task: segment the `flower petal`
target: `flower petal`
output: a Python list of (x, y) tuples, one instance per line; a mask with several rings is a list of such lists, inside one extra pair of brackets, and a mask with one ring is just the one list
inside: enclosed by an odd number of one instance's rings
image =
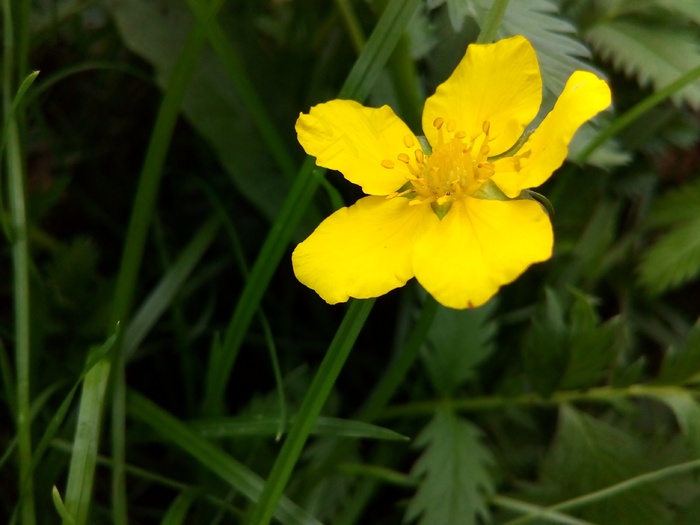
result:
[(546, 260), (552, 255), (553, 235), (551, 223), (539, 203), (528, 200), (502, 201), (477, 199), (468, 197), (454, 202), (446, 216), (417, 241), (413, 261), (416, 278), (437, 301), (446, 306), (460, 309), (480, 306), (489, 300), (502, 285), (512, 282), (531, 264)]
[[(406, 183), (406, 176), (410, 174), (406, 165), (396, 159), (399, 154), (407, 154), (412, 159), (414, 146), (418, 148), (418, 140), (402, 120), (397, 117), (390, 107), (368, 108), (352, 100), (334, 100), (312, 107), (309, 114), (300, 114), (296, 124), (297, 136), (306, 153), (316, 157), (318, 165), (340, 171), (350, 182), (360, 185), (365, 193), (372, 195), (388, 195)], [(388, 160), (394, 167), (389, 169), (381, 164)]]
[(610, 105), (611, 101), (611, 94), (607, 83), (589, 72), (577, 71), (571, 75), (554, 107), (522, 147), (518, 154), (529, 151), (529, 156), (519, 159), (516, 164), (514, 157), (501, 159), (495, 162), (496, 173), (492, 178), (509, 197), (516, 197), (524, 189), (538, 186), (547, 180), (551, 175), (565, 161), (568, 151), (568, 145), (575, 133), (582, 124)]
[(292, 257), (293, 269), (298, 280), (315, 291), (329, 304), (347, 301), (349, 297), (362, 298), (377, 297), (405, 284), (413, 276), (411, 257), (415, 240), (431, 222), (439, 222), (429, 205), (409, 206), (409, 200), (401, 197), (388, 200), (382, 197), (370, 196), (361, 199), (352, 207), (342, 208), (323, 221), (313, 233), (294, 250)]
[(445, 120), (454, 119), (457, 129), (466, 132), (467, 136), (481, 132), (484, 121), (490, 122), (490, 156), (498, 155), (514, 145), (526, 126), (532, 121), (538, 112), (542, 96), (542, 83), (536, 55), (530, 43), (523, 36), (515, 36), (492, 44), (468, 46), (465, 56), (451, 75), (426, 102), (422, 120), (423, 130), (431, 145), (437, 144), (437, 132), (432, 122), (439, 117)]

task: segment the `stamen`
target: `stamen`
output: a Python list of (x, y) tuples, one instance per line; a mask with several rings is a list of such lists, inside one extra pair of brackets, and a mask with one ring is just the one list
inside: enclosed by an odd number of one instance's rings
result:
[(394, 167), (394, 163), (392, 160), (388, 159), (384, 159), (381, 163), (382, 166), (387, 169), (391, 169)]
[(440, 117), (436, 117), (438, 118), (434, 119), (433, 124), (436, 129), (440, 130), (444, 123), (444, 119)]
[(408, 148), (412, 148), (414, 145), (415, 144), (414, 139), (411, 135), (405, 135), (403, 139), (404, 145)]
[(447, 123), (447, 131), (451, 133), (456, 129), (456, 123), (454, 119), (449, 119)]
[(397, 158), (398, 160), (406, 164), (410, 163), (410, 159), (408, 155), (404, 153), (402, 153), (397, 156)]
[(484, 121), (482, 125), (482, 131), (487, 135), (489, 134), (490, 126), (490, 122), (487, 120), (488, 121)]
[(462, 131), (459, 131), (454, 134), (454, 137), (459, 139), (463, 139), (467, 136), (466, 132)]
[(415, 151), (415, 157), (418, 164), (422, 164), (424, 160), (424, 154), (422, 150), (418, 149), (416, 150)]

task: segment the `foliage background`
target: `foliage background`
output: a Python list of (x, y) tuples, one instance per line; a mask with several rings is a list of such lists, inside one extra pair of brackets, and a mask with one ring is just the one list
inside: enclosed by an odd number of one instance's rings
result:
[[(424, 525), (489, 523), (692, 524), (700, 511), (700, 407), (697, 403), (700, 356), (698, 281), (700, 270), (700, 31), (700, 6), (685, 0), (531, 0), (510, 2), (497, 32), (498, 38), (522, 33), (534, 43), (541, 64), (549, 108), (573, 69), (590, 69), (610, 80), (615, 106), (577, 134), (568, 162), (541, 190), (554, 204), (555, 253), (478, 310), (452, 311), (436, 307), (414, 283), (364, 306), (330, 307), (292, 278), (290, 251), (326, 214), (359, 196), (339, 175), (311, 169), (293, 135), (297, 113), (344, 93), (374, 106), (388, 103), (417, 132), (423, 100), (446, 77), (484, 25), (492, 2), (485, 0), (299, 1), (111, 0), (3, 0), (3, 243), (0, 324), (2, 521), (10, 523), (244, 523), (275, 502), (259, 495), (266, 477), (286, 488), (276, 518), (283, 523), (417, 523)], [(344, 316), (362, 331), (341, 328), (338, 338), (353, 349), (331, 392), (298, 462), (279, 452), (291, 419), (305, 412), (303, 400)], [(283, 456), (296, 466), (288, 483), (272, 466)], [(41, 72), (26, 92), (20, 88), (29, 72)], [(369, 63), (364, 77), (347, 75)], [(383, 32), (366, 40), (379, 22)]]

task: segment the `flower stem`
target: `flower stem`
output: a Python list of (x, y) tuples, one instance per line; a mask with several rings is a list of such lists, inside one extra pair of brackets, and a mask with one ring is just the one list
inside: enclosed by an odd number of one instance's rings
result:
[(491, 8), (487, 16), (483, 26), (476, 40), (476, 44), (484, 44), (493, 42), (495, 39), (497, 30), (500, 24), (509, 3), (509, 0), (494, 0)]

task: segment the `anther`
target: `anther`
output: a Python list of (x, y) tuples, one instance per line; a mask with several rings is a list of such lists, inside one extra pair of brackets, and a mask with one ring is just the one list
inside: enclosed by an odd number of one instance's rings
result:
[(454, 134), (454, 136), (455, 138), (462, 139), (466, 137), (467, 133), (463, 131), (459, 131)]
[(398, 160), (406, 164), (410, 163), (410, 159), (408, 155), (404, 153), (402, 153), (397, 156), (397, 158)]
[(394, 163), (393, 161), (388, 159), (384, 159), (381, 163), (382, 166), (387, 169), (391, 169), (394, 167)]
[(436, 117), (438, 118), (434, 119), (433, 124), (436, 129), (440, 130), (444, 123), (444, 119), (440, 117)]
[(449, 119), (447, 123), (447, 131), (451, 133), (455, 131), (456, 127), (456, 123), (454, 119)]
[(405, 135), (403, 139), (404, 145), (408, 148), (412, 148), (414, 145), (415, 144), (414, 139), (411, 135)]
[(483, 132), (488, 135), (490, 128), (490, 122), (488, 121), (484, 121), (482, 127)]
[(415, 157), (418, 164), (422, 164), (424, 160), (424, 154), (422, 150), (418, 149), (416, 150), (415, 151)]
[(490, 149), (489, 145), (483, 144), (480, 150), (480, 154), (485, 156), (486, 155), (489, 153)]

